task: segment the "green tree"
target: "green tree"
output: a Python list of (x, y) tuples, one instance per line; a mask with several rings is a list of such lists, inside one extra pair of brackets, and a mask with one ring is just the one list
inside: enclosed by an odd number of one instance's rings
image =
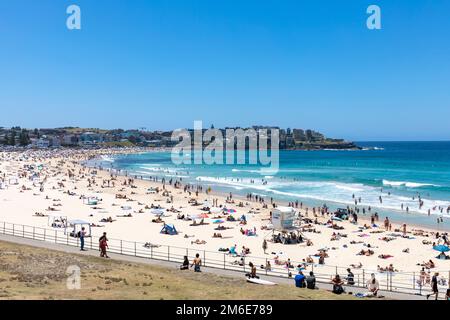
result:
[(8, 140), (8, 144), (12, 146), (14, 146), (16, 142), (16, 131), (14, 130), (12, 130), (10, 134), (10, 136)]
[(22, 129), (19, 136), (19, 143), (21, 146), (25, 146), (29, 144), (30, 144), (30, 139), (28, 133), (29, 132), (25, 129)]

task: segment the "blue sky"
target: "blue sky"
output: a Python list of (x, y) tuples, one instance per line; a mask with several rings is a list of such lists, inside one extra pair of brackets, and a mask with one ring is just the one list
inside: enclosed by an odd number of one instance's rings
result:
[[(205, 127), (213, 123), (216, 127), (259, 124), (317, 129), (329, 136), (357, 140), (450, 140), (450, 0), (343, 0), (339, 1), (309, 0), (196, 0), (0, 0), (0, 126), (47, 127), (72, 126), (109, 128), (129, 128), (170, 129), (193, 126), (193, 120), (203, 120)], [(80, 5), (82, 13), (82, 31), (69, 31), (66, 27), (66, 8), (71, 4)], [(371, 31), (366, 28), (366, 9), (371, 4), (380, 5), (382, 12), (382, 30)]]

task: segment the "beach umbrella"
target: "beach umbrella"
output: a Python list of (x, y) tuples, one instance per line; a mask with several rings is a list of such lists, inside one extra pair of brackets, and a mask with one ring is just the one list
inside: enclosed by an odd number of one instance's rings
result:
[(149, 212), (156, 215), (160, 215), (164, 214), (164, 210), (160, 209), (153, 209)]
[(434, 246), (433, 249), (440, 252), (446, 252), (450, 251), (450, 248), (448, 246), (442, 245), (436, 245), (438, 246)]
[(188, 216), (192, 219), (200, 219), (201, 218), (200, 214), (195, 213), (191, 215)]
[(222, 209), (217, 207), (212, 207), (210, 210), (210, 211), (212, 214), (216, 214), (222, 212)]
[(210, 200), (205, 200), (203, 203), (203, 205), (207, 207), (211, 207), (212, 206), (210, 202), (208, 201)]
[(193, 219), (206, 219), (210, 217), (205, 213), (195, 213), (189, 216)]

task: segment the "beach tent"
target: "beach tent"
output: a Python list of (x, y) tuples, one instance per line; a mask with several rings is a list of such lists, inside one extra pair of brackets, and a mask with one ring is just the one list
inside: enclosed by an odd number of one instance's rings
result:
[(86, 234), (86, 238), (87, 237), (91, 236), (91, 225), (88, 221), (81, 220), (75, 219), (77, 220), (69, 220), (67, 225), (65, 229), (65, 233), (67, 233), (67, 229), (71, 228), (70, 235), (70, 236), (74, 237), (78, 237), (78, 232), (81, 231), (82, 227), (85, 227)]
[(162, 209), (151, 209), (150, 212), (151, 214), (158, 215), (163, 215), (165, 211)]
[(195, 213), (190, 216), (193, 219), (207, 219), (209, 218), (208, 214), (204, 213)]
[(87, 197), (83, 198), (83, 203), (89, 205), (97, 205), (98, 203), (98, 198), (96, 197), (88, 197), (86, 198)]
[(172, 224), (165, 224), (161, 230), (160, 233), (165, 234), (173, 235), (177, 235), (178, 233), (174, 225)]
[(223, 210), (223, 209), (217, 207), (213, 207), (209, 209), (210, 213), (215, 214), (221, 213)]
[(8, 184), (11, 185), (18, 185), (19, 183), (18, 178), (16, 177), (10, 177), (8, 181), (9, 181)]
[(203, 206), (208, 207), (212, 207), (212, 206), (209, 200), (205, 200), (203, 203)]
[(157, 193), (156, 189), (152, 188), (148, 188), (147, 191), (148, 194), (156, 194)]
[(450, 248), (448, 246), (442, 245), (436, 245), (438, 246), (434, 246), (433, 249), (440, 252), (446, 252), (450, 251)]

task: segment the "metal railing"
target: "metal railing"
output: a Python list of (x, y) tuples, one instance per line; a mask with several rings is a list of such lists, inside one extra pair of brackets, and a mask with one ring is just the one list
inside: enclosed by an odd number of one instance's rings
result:
[[(182, 263), (186, 255), (191, 262), (197, 253), (202, 257), (202, 266), (239, 272), (249, 272), (248, 262), (252, 262), (258, 269), (258, 274), (264, 274), (268, 276), (287, 278), (295, 277), (298, 272), (296, 268), (288, 268), (283, 265), (271, 265), (270, 269), (266, 268), (267, 262), (272, 259), (252, 256), (238, 257), (225, 252), (216, 252), (191, 248), (162, 245), (153, 245), (146, 247), (145, 243), (108, 238), (108, 252), (130, 256), (178, 263)], [(354, 276), (354, 285), (350, 286), (347, 285), (348, 291), (352, 291), (351, 287), (360, 288), (364, 288), (372, 273), (376, 273), (381, 290), (409, 294), (422, 295), (432, 293), (430, 284), (422, 285), (420, 281), (420, 274), (416, 272), (385, 272), (380, 274), (376, 270), (358, 269), (352, 269)], [(0, 222), (0, 234), (9, 235), (29, 239), (76, 247), (80, 246), (79, 238), (72, 237), (62, 230), (38, 227), (4, 222)], [(332, 278), (337, 274), (342, 276), (347, 274), (347, 267), (313, 264), (306, 264), (305, 274), (313, 271), (317, 282), (330, 283)], [(98, 250), (98, 240), (88, 236), (85, 240), (85, 247), (92, 250)], [(450, 270), (438, 273), (447, 275), (450, 280)], [(291, 261), (292, 266), (304, 264)], [(440, 286), (441, 291), (445, 289)]]

